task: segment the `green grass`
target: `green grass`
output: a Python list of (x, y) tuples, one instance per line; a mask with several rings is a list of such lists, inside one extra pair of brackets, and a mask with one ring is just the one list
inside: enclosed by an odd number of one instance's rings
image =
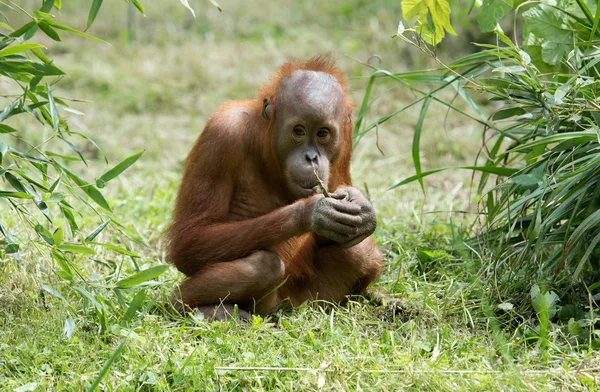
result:
[[(316, 302), (247, 323), (230, 322), (214, 323), (176, 316), (165, 307), (166, 297), (182, 276), (172, 269), (161, 277), (162, 286), (147, 289), (147, 310), (121, 326), (119, 317), (109, 315), (107, 331), (101, 333), (94, 311), (52, 271), (52, 262), (32, 245), (24, 251), (22, 266), (9, 257), (0, 259), (0, 390), (82, 390), (90, 387), (122, 342), (126, 342), (99, 384), (102, 390), (517, 390), (594, 389), (596, 369), (600, 362), (588, 335), (577, 340), (569, 336), (566, 326), (551, 324), (546, 352), (540, 347), (535, 316), (499, 311), (495, 304), (484, 304), (486, 285), (478, 276), (480, 260), (452, 250), (467, 233), (464, 224), (471, 216), (450, 213), (454, 210), (474, 211), (469, 172), (453, 172), (424, 178), (428, 192), (425, 199), (416, 184), (387, 192), (386, 188), (413, 174), (410, 142), (419, 114), (419, 107), (387, 122), (378, 128), (379, 143), (386, 156), (379, 153), (375, 132), (367, 135), (356, 149), (352, 168), (355, 185), (368, 192), (378, 212), (379, 226), (375, 237), (387, 256), (383, 276), (376, 286), (420, 310), (416, 318), (403, 322), (359, 298), (343, 306), (321, 306)], [(134, 167), (106, 187), (106, 195), (114, 210), (114, 216), (149, 245), (144, 248), (113, 233), (111, 239), (140, 253), (139, 266), (163, 263), (163, 232), (168, 224), (184, 158), (211, 112), (223, 100), (251, 97), (277, 66), (290, 58), (305, 58), (331, 50), (350, 79), (354, 101), (361, 101), (370, 70), (351, 58), (366, 61), (376, 52), (387, 69), (406, 70), (411, 64), (428, 65), (421, 55), (391, 39), (400, 16), (399, 1), (347, 2), (260, 2), (260, 6), (246, 7), (235, 1), (218, 1), (224, 10), (221, 14), (207, 2), (192, 2), (199, 16), (195, 21), (177, 1), (162, 4), (146, 1), (147, 18), (137, 17), (137, 40), (130, 44), (124, 36), (126, 13), (122, 5), (107, 2), (90, 32), (112, 42), (109, 46), (65, 35), (64, 43), (49, 52), (70, 76), (60, 83), (56, 96), (82, 98), (94, 103), (74, 103), (86, 116), (69, 118), (71, 127), (95, 138), (113, 164), (142, 149), (146, 151)], [(471, 164), (481, 140), (480, 129), (432, 103), (421, 141), (421, 163), (424, 170), (447, 165)], [(414, 100), (412, 94), (391, 84), (377, 86), (373, 96), (382, 95), (367, 117), (367, 124)], [(130, 259), (107, 252), (79, 259), (80, 269), (104, 272), (101, 262), (129, 266)], [(116, 316), (125, 312), (110, 288), (98, 283), (98, 292)], [(82, 27), (86, 19), (86, 3), (64, 11), (63, 20)], [(87, 178), (100, 174), (105, 163), (94, 149), (83, 149), (93, 160)], [(58, 288), (76, 312), (41, 288), (46, 283)], [(100, 223), (93, 215), (83, 218), (86, 233)], [(76, 325), (70, 339), (63, 332), (68, 316)], [(27, 135), (43, 135), (38, 128), (30, 127)], [(83, 165), (73, 165), (73, 170), (84, 171)]]

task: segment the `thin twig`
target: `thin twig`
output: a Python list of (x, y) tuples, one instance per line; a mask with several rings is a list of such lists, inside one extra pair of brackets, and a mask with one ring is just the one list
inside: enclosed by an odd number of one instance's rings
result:
[[(352, 372), (370, 373), (401, 374), (437, 374), (435, 373), (464, 375), (473, 374), (504, 374), (509, 372), (498, 370), (477, 370), (465, 369), (467, 370), (455, 369), (425, 370), (391, 369), (351, 369)], [(215, 366), (214, 370), (221, 371), (239, 371), (243, 372), (250, 371), (258, 371), (295, 372), (348, 372), (348, 370), (319, 368), (301, 367), (248, 367), (226, 366)], [(543, 375), (550, 373), (555, 373), (562, 370), (566, 373), (571, 373), (575, 374), (583, 372), (600, 372), (600, 367), (595, 367), (591, 368), (574, 370), (555, 369), (539, 370), (521, 370), (518, 372), (522, 374)]]
[(319, 188), (325, 197), (330, 197), (330, 195), (327, 190), (320, 178), (316, 170), (316, 168), (313, 168), (313, 172), (316, 179), (318, 183), (317, 184), (313, 189), (318, 188)]

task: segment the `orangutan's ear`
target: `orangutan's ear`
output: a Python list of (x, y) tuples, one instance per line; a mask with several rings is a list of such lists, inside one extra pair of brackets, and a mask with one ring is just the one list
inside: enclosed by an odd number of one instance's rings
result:
[(270, 103), (268, 98), (265, 98), (263, 101), (262, 112), (262, 117), (266, 119), (268, 119), (272, 118), (273, 110), (273, 108), (271, 104)]

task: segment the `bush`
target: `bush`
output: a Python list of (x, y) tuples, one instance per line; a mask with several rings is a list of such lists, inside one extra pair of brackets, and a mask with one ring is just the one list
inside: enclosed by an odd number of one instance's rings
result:
[[(600, 8), (591, 0), (559, 1), (552, 5), (526, 3), (513, 9), (523, 17), (525, 24), (522, 48), (505, 35), (499, 26), (501, 19), (513, 10), (512, 3), (484, 1), (476, 16), (482, 31), (494, 31), (498, 44), (479, 45), (482, 51), (462, 58), (449, 65), (443, 64), (429, 45), (440, 42), (444, 31), (452, 32), (449, 22), (450, 10), (445, 0), (435, 0), (439, 7), (429, 8), (429, 2), (403, 0), (404, 17), (417, 17), (416, 29), (406, 29), (401, 22), (397, 36), (435, 58), (441, 67), (432, 72), (393, 73), (377, 69), (373, 74), (359, 113), (354, 140), (407, 108), (403, 108), (365, 127), (362, 120), (371, 102), (371, 86), (381, 77), (399, 82), (422, 96), (409, 106), (421, 104), (422, 109), (413, 140), (413, 157), (416, 175), (398, 183), (394, 187), (418, 180), (423, 187), (423, 177), (449, 168), (422, 171), (419, 156), (419, 140), (430, 101), (435, 100), (481, 124), (484, 129), (484, 143), (473, 166), (463, 167), (480, 173), (477, 189), (481, 197), (481, 211), (485, 213), (481, 230), (470, 242), (480, 248), (491, 277), (496, 278), (502, 299), (529, 300), (529, 288), (535, 281), (565, 289), (575, 284), (585, 283), (592, 291), (600, 287), (600, 108), (597, 98), (600, 52), (594, 44), (600, 37)], [(489, 99), (501, 104), (501, 108), (488, 115), (468, 94), (469, 88), (485, 92)], [(439, 91), (453, 88), (471, 110), (472, 115), (439, 97)], [(421, 82), (436, 85), (429, 92), (424, 91), (408, 83)]]
[[(10, 11), (27, 16), (31, 21), (16, 29), (3, 21), (0, 26), (7, 33), (0, 33), (0, 81), (17, 94), (6, 96), (8, 103), (0, 112), (0, 174), (1, 180), (0, 201), (11, 213), (2, 215), (0, 223), (0, 259), (6, 261), (9, 257), (20, 263), (31, 263), (45, 274), (40, 288), (63, 301), (74, 316), (83, 310), (94, 315), (102, 331), (108, 327), (110, 317), (115, 316), (123, 322), (129, 322), (144, 299), (143, 286), (166, 270), (166, 266), (160, 265), (141, 271), (136, 262), (138, 255), (123, 246), (124, 240), (143, 245), (143, 241), (120, 225), (111, 215), (111, 207), (101, 191), (105, 184), (117, 177), (141, 156), (141, 152), (127, 158), (112, 168), (108, 168), (92, 182), (84, 179), (78, 173), (88, 173), (88, 161), (80, 145), (87, 144), (86, 148), (102, 152), (89, 136), (70, 130), (68, 122), (60, 113), (82, 114), (68, 106), (68, 100), (55, 95), (54, 87), (65, 74), (44, 52), (45, 46), (31, 41), (38, 34), (45, 34), (54, 41), (60, 41), (60, 35), (69, 33), (100, 42), (104, 41), (58, 22), (52, 12), (61, 8), (61, 0), (45, 0), (39, 10), (29, 12), (12, 2), (7, 5)], [(111, 261), (100, 262), (92, 257), (101, 250), (131, 261), (120, 266)], [(92, 1), (87, 26), (91, 26), (103, 1)], [(93, 259), (109, 268), (91, 272), (88, 266)], [(70, 316), (65, 322), (65, 333), (70, 336), (76, 322)], [(112, 288), (120, 307), (115, 307), (107, 300), (108, 288)], [(97, 221), (97, 227), (84, 233), (82, 227), (93, 221)], [(77, 297), (84, 301), (84, 309), (74, 305)], [(70, 167), (74, 161), (84, 163), (75, 169)], [(123, 272), (134, 272), (131, 276), (121, 279)], [(142, 6), (135, 0), (136, 8), (143, 12)], [(75, 296), (71, 300), (64, 289)], [(57, 277), (62, 284), (52, 283)], [(105, 231), (113, 233), (109, 240)], [(21, 257), (23, 252), (29, 255), (25, 258)]]

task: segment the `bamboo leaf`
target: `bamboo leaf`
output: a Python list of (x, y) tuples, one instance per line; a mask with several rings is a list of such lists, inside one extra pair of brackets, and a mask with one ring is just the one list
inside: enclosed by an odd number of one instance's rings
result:
[(170, 267), (167, 265), (158, 265), (148, 269), (138, 272), (126, 278), (121, 280), (116, 283), (116, 287), (122, 289), (134, 287), (140, 284), (156, 278), (163, 274)]
[(96, 252), (95, 250), (86, 246), (77, 244), (60, 244), (62, 245), (58, 245), (58, 249), (65, 252), (68, 252), (84, 254), (95, 254)]
[(121, 162), (105, 173), (96, 181), (96, 185), (101, 189), (105, 183), (115, 178), (132, 165), (137, 161), (144, 152), (145, 151), (140, 152), (130, 156)]
[(420, 159), (420, 141), (422, 129), (425, 117), (431, 101), (430, 96), (427, 96), (423, 103), (419, 117), (416, 125), (415, 130), (413, 137), (412, 152), (412, 157), (416, 172), (417, 172), (417, 180), (418, 180), (422, 190), (425, 194), (425, 189), (424, 184), (422, 179), (422, 175)]
[(98, 13), (99, 10), (102, 5), (103, 0), (93, 0), (93, 2), (91, 6), (89, 11), (86, 30), (90, 28), (94, 22)]
[(417, 175), (409, 177), (394, 185), (387, 189), (390, 190), (409, 183), (413, 182), (419, 179), (419, 177), (423, 178), (430, 175), (440, 172), (448, 170), (453, 170), (460, 169), (471, 170), (486, 173), (493, 174), (501, 176), (508, 177), (518, 172), (518, 169), (507, 168), (491, 166), (455, 166), (453, 167), (445, 167), (432, 170), (421, 173), (421, 177)]
[(0, 50), (0, 57), (4, 57), (32, 50), (33, 49), (41, 48), (45, 48), (45, 46), (40, 44), (28, 43), (22, 43), (24, 44), (13, 45), (6, 48), (2, 50)]

